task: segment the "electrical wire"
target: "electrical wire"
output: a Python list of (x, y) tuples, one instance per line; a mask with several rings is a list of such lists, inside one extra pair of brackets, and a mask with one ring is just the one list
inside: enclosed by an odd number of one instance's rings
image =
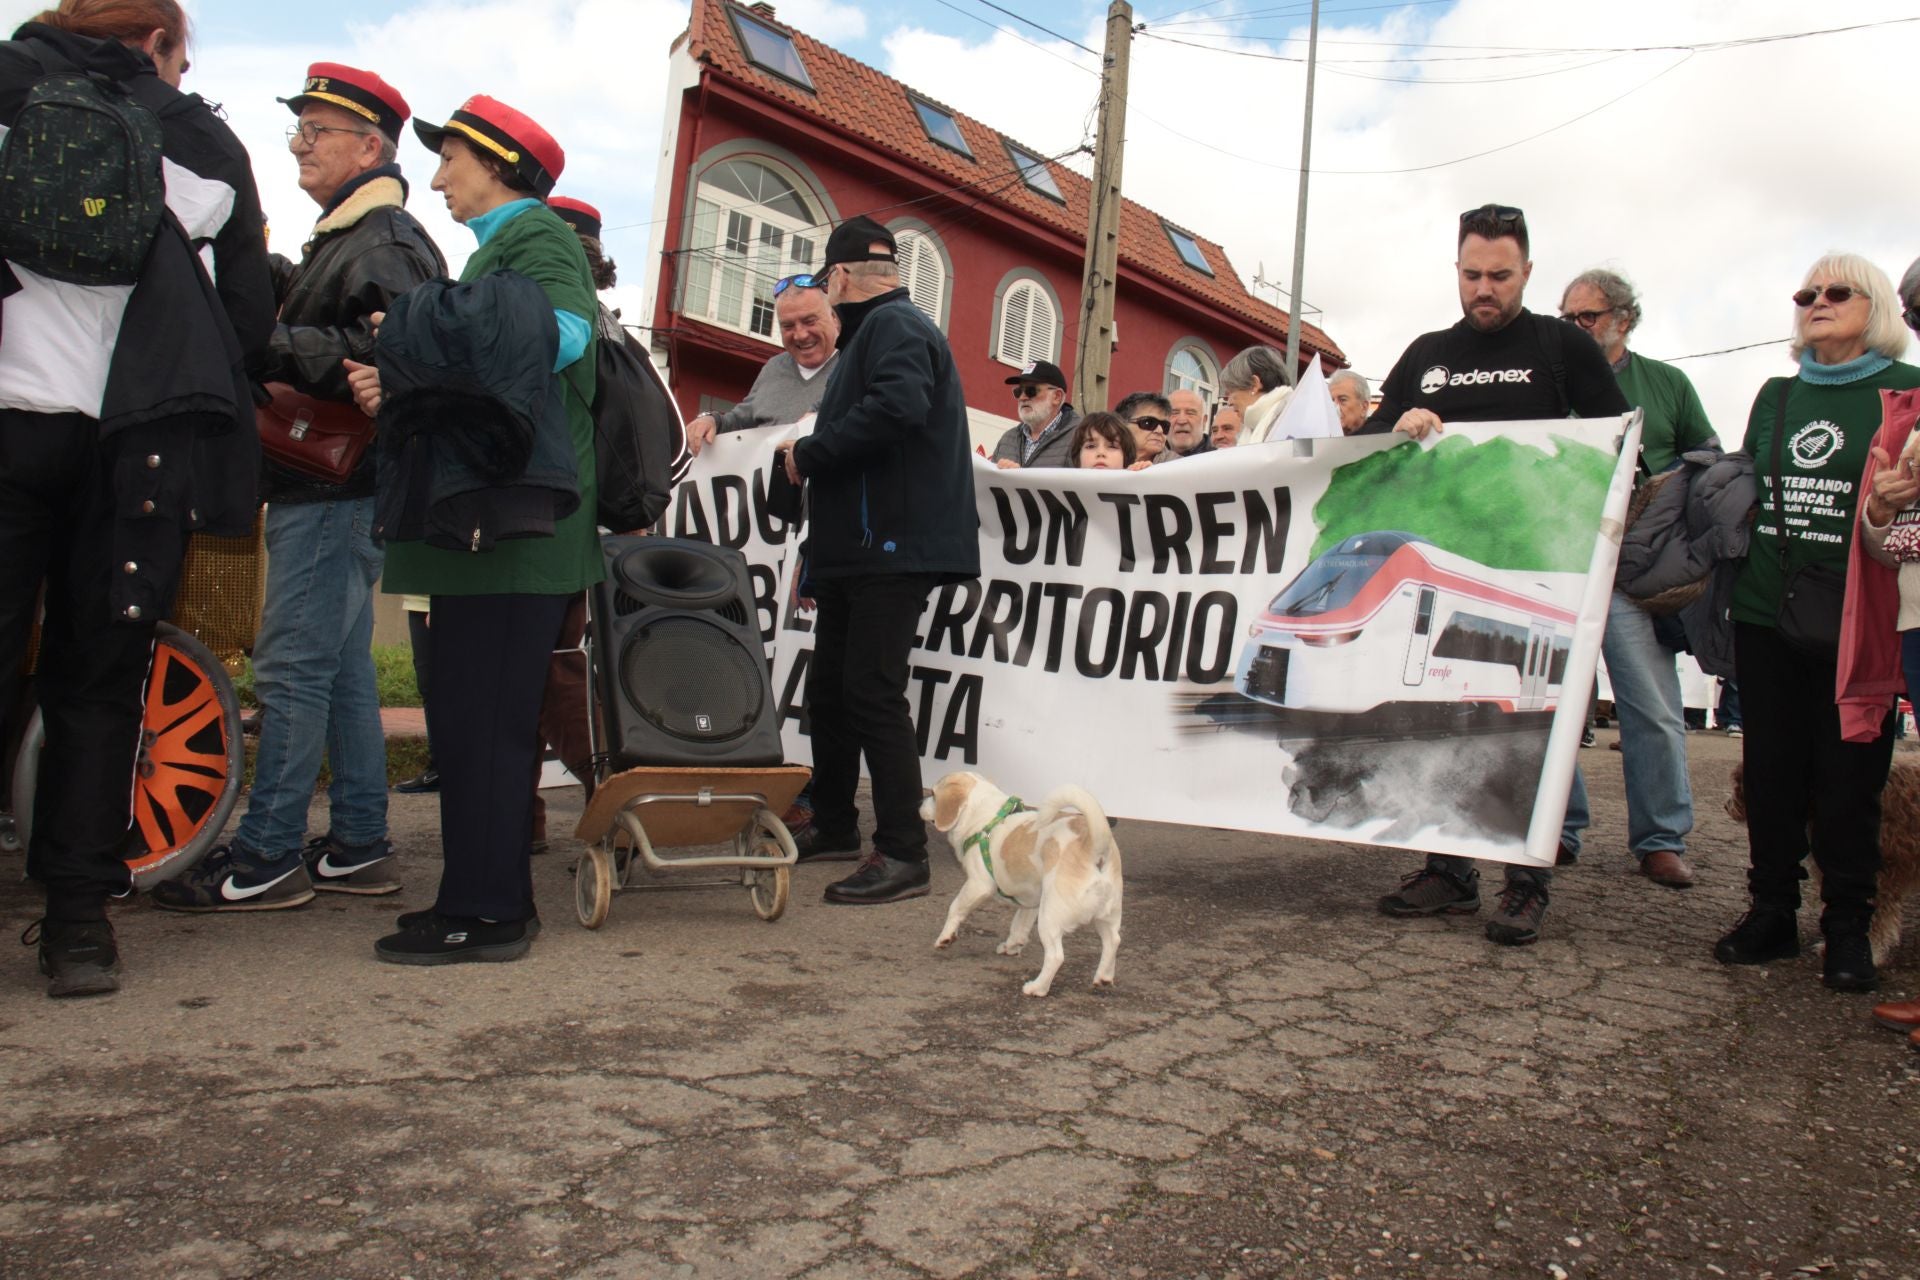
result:
[(1662, 357), (1660, 359), (1667, 363), (1712, 357), (1760, 348), (1779, 345), (1790, 342), (1790, 338), (1780, 338), (1715, 350), (1695, 353), (1686, 355)]
[(1098, 78), (1102, 75), (1102, 71), (1085, 65), (1057, 51), (970, 11), (963, 9), (947, 0), (935, 0), (935, 2), (952, 11), (1051, 56), (1075, 69)]

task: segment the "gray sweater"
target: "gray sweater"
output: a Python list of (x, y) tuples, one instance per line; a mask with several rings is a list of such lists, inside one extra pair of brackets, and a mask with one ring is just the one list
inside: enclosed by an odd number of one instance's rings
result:
[(764, 365), (746, 397), (732, 408), (716, 417), (718, 433), (769, 425), (791, 423), (818, 409), (828, 380), (840, 356), (837, 350), (811, 379), (803, 378), (792, 355), (784, 350)]

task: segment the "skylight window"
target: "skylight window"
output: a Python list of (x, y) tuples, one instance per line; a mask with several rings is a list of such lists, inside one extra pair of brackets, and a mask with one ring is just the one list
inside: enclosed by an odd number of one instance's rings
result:
[(1209, 276), (1214, 274), (1197, 242), (1193, 236), (1174, 227), (1170, 224), (1162, 224), (1180, 257), (1187, 265)]
[(917, 98), (910, 98), (912, 103), (930, 140), (972, 159), (972, 153), (953, 115), (944, 109)]
[(1031, 190), (1050, 199), (1065, 204), (1064, 198), (1044, 160), (1006, 141), (1006, 149), (1016, 168), (1020, 170), (1025, 185)]
[(729, 10), (737, 33), (750, 62), (766, 71), (809, 90), (815, 89), (791, 39), (786, 33), (762, 23), (737, 10)]

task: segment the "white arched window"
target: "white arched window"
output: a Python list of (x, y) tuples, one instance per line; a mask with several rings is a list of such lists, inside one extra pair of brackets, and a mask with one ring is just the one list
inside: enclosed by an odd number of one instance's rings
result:
[(683, 313), (723, 327), (778, 342), (774, 313), (774, 286), (781, 277), (812, 272), (824, 247), (826, 221), (815, 206), (776, 170), (753, 159), (726, 159), (703, 173), (697, 185), (690, 231), (684, 255)]
[(930, 234), (907, 228), (896, 233), (896, 252), (902, 285), (907, 288), (914, 305), (938, 325), (942, 325), (948, 284), (946, 266), (940, 250)]
[(1217, 397), (1218, 371), (1208, 353), (1195, 346), (1188, 345), (1176, 348), (1169, 361), (1165, 387), (1166, 391), (1189, 390), (1197, 392), (1207, 404), (1212, 404)]
[(1022, 278), (1012, 283), (1002, 296), (996, 329), (995, 360), (1020, 369), (1038, 360), (1057, 361), (1057, 344), (1060, 322), (1051, 297), (1037, 281)]

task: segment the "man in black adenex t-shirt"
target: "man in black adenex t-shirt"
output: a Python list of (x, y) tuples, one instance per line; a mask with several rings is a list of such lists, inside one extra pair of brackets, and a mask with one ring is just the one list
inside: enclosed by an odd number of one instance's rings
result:
[[(1613, 416), (1630, 411), (1607, 361), (1592, 337), (1575, 326), (1525, 310), (1521, 299), (1531, 268), (1526, 224), (1521, 210), (1488, 204), (1460, 215), (1457, 269), (1463, 319), (1448, 329), (1422, 335), (1408, 347), (1383, 383), (1381, 405), (1361, 430), (1370, 433), (1399, 431), (1416, 440), (1444, 430), (1445, 423)], [(1422, 869), (1407, 877), (1398, 891), (1379, 900), (1380, 911), (1395, 917), (1472, 912), (1479, 908), (1478, 873), (1469, 858), (1432, 854)], [(1537, 940), (1545, 912), (1552, 870), (1508, 864), (1499, 909), (1485, 927), (1490, 941), (1518, 946)], [(1576, 767), (1561, 837), (1562, 862), (1576, 857), (1588, 818), (1587, 789)]]

